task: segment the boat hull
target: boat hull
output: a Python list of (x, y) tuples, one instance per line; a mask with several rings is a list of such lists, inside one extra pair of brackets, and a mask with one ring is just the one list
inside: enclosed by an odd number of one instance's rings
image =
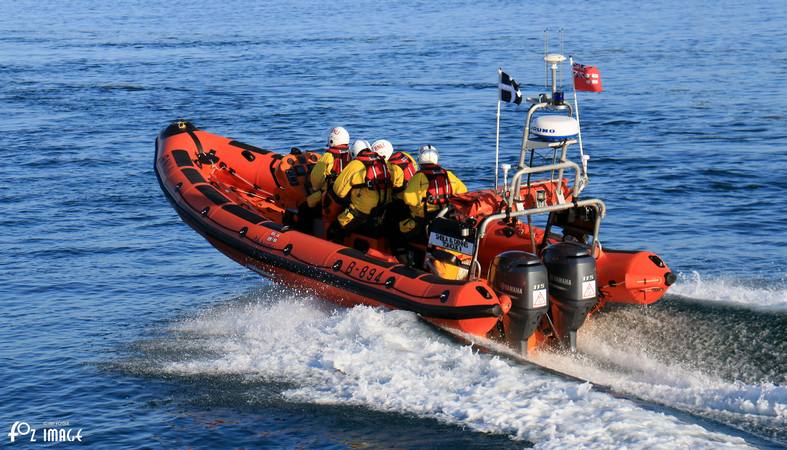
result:
[[(504, 312), (504, 303), (483, 281), (463, 282), (445, 280), (394, 262), (374, 257), (354, 249), (332, 243), (291, 229), (243, 207), (243, 203), (233, 201), (231, 191), (222, 192), (208, 181), (206, 163), (199, 167), (194, 149), (183, 149), (190, 146), (214, 147), (222, 143), (220, 137), (196, 130), (178, 132), (170, 127), (157, 138), (155, 170), (163, 192), (184, 221), (230, 258), (258, 273), (289, 285), (312, 290), (323, 297), (344, 305), (360, 304), (410, 310), (439, 324), (473, 334), (484, 335), (492, 330)], [(187, 159), (172, 154), (184, 150), (191, 156)], [(197, 178), (191, 170), (198, 171), (202, 177)]]
[[(304, 187), (310, 166), (317, 158), (317, 154), (297, 151), (283, 155), (200, 130), (185, 121), (167, 126), (157, 137), (154, 168), (162, 191), (182, 219), (228, 257), (261, 275), (299, 289), (307, 289), (321, 297), (343, 305), (365, 305), (412, 311), (437, 325), (480, 336), (503, 333), (510, 327), (511, 298), (496, 292), (486, 279), (448, 280), (400, 263), (387, 252), (385, 238), (369, 239), (365, 251), (331, 242), (283, 225), (308, 193)], [(599, 300), (591, 314), (610, 302), (645, 304), (658, 300), (666, 290), (671, 272), (658, 257), (649, 252), (599, 251), (596, 255)], [(484, 275), (495, 255), (508, 250), (532, 250), (531, 235), (540, 244), (545, 232), (534, 227), (532, 235), (524, 223), (501, 223), (490, 224), (487, 235), (480, 243), (479, 261)], [(545, 339), (547, 321), (528, 341), (531, 348)], [(557, 197), (554, 192), (547, 192), (546, 198)], [(496, 193), (486, 193), (494, 202)], [(530, 189), (549, 189), (547, 185)]]

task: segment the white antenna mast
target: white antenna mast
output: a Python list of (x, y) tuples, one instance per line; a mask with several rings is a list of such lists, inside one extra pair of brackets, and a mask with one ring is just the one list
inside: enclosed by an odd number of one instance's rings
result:
[[(544, 30), (544, 58), (546, 58), (548, 51), (548, 43), (549, 39), (548, 28)], [(547, 88), (548, 86), (548, 78), (549, 74), (548, 67), (545, 66), (545, 72), (544, 87)]]
[(551, 90), (553, 98), (556, 92), (558, 92), (557, 85), (557, 75), (559, 68), (560, 64), (566, 60), (565, 56), (561, 54), (548, 54), (544, 56), (545, 66), (552, 73), (551, 82)]
[[(565, 55), (564, 48), (564, 31), (561, 27), (559, 30), (560, 42), (560, 53), (561, 55)], [(563, 88), (563, 79), (561, 76), (561, 67), (559, 64), (558, 69), (558, 76), (560, 80), (560, 89), (562, 92)]]

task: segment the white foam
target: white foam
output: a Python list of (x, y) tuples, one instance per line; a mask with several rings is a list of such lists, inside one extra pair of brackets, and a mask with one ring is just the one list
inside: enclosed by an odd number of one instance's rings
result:
[(590, 385), (567, 381), (539, 370), (478, 353), (473, 348), (448, 341), (423, 324), (412, 313), (359, 307), (329, 313), (319, 309), (317, 300), (301, 298), (281, 301), (271, 304), (257, 303), (208, 313), (177, 325), (173, 331), (197, 337), (216, 356), (165, 363), (161, 370), (181, 374), (239, 374), (265, 380), (291, 383), (292, 387), (284, 392), (285, 398), (310, 403), (356, 405), (377, 410), (412, 414), (466, 427), (477, 431), (507, 434), (514, 438), (534, 442), (538, 448), (612, 448), (696, 448), (745, 447), (743, 439), (684, 422), (667, 414), (644, 409), (634, 403), (593, 390)]
[(607, 329), (609, 322), (602, 320), (590, 320), (580, 330), (578, 338), (580, 353), (575, 355), (543, 352), (536, 355), (537, 362), (550, 368), (612, 387), (616, 391), (632, 394), (637, 397), (705, 416), (738, 426), (755, 424), (760, 429), (780, 430), (787, 426), (787, 387), (775, 383), (749, 384), (738, 381), (728, 381), (673, 361), (664, 361), (648, 353), (648, 344), (637, 341), (636, 334), (621, 340)]
[(678, 282), (670, 288), (669, 293), (703, 301), (739, 305), (757, 309), (763, 309), (787, 312), (787, 288), (782, 280), (781, 285), (775, 285), (768, 287), (759, 287), (743, 281), (726, 277), (703, 277), (695, 271), (688, 274), (680, 274)]

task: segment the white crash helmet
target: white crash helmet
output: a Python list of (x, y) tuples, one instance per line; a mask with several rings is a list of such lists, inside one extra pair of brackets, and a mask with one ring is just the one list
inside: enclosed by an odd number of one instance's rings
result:
[(426, 144), (428, 145), (422, 145), (419, 149), (418, 164), (438, 164), (439, 154), (437, 148), (432, 145)]
[(358, 153), (359, 153), (363, 150), (369, 149), (372, 147), (367, 140), (361, 139), (357, 139), (353, 144), (351, 148), (351, 153), (353, 158), (357, 157)]
[(345, 128), (341, 127), (334, 127), (329, 131), (327, 141), (327, 147), (337, 147), (343, 145), (349, 145), (350, 137), (349, 133)]
[(381, 139), (374, 142), (371, 147), (371, 150), (375, 152), (382, 157), (387, 160), (391, 156), (393, 152), (393, 147), (389, 140)]

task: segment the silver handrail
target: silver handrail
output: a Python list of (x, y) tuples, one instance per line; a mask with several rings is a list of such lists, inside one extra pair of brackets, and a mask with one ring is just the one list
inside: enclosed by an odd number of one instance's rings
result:
[[(512, 179), (511, 188), (507, 201), (509, 208), (513, 209), (514, 201), (514, 196), (521, 197), (521, 192), (515, 191), (516, 187), (521, 183), (521, 179), (523, 175), (535, 173), (546, 172), (555, 170), (574, 169), (575, 173), (573, 188), (573, 195), (575, 199), (579, 194), (579, 189), (580, 170), (579, 165), (571, 161), (566, 160), (560, 163), (547, 165), (543, 166), (527, 167), (518, 170), (514, 175)], [(557, 191), (561, 190), (562, 186), (562, 176), (558, 181)]]
[(534, 104), (529, 108), (527, 113), (521, 142), (520, 155), (518, 167), (522, 167), (525, 165), (526, 149), (527, 151), (526, 145), (529, 139), (530, 125), (533, 114), (538, 110), (546, 107), (550, 104), (543, 102)]
[[(521, 141), (520, 151), (520, 155), (518, 163), (518, 168), (524, 168), (527, 150), (527, 146), (530, 134), (530, 126), (533, 116), (536, 111), (550, 107), (550, 102), (541, 102), (532, 104), (527, 112)], [(569, 117), (573, 117), (573, 110), (570, 104), (566, 103), (563, 105), (567, 107), (567, 112)], [(517, 192), (519, 191), (519, 186), (515, 185), (513, 190)], [(517, 180), (518, 184), (521, 181)]]
[(528, 209), (506, 213), (500, 213), (489, 216), (482, 221), (478, 228), (475, 241), (473, 256), (470, 265), (472, 269), (479, 266), (479, 274), (471, 273), (469, 278), (477, 279), (480, 274), (480, 264), (478, 261), (478, 257), (481, 241), (486, 236), (486, 230), (490, 223), (497, 220), (560, 211), (580, 207), (589, 206), (595, 208), (597, 213), (594, 225), (593, 240), (594, 245), (598, 240), (600, 225), (602, 219), (606, 213), (606, 207), (601, 199), (590, 199), (575, 201), (568, 203)]

